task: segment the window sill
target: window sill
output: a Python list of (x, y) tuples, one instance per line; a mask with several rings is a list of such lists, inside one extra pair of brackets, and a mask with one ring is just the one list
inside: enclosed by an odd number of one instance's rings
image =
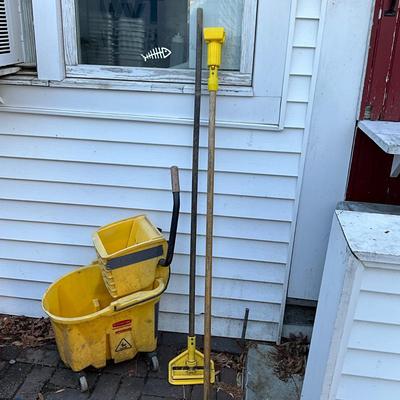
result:
[[(190, 94), (194, 93), (194, 84), (174, 83), (140, 82), (129, 81), (93, 79), (75, 78), (66, 78), (61, 81), (55, 81), (41, 80), (34, 76), (21, 73), (0, 79), (0, 85), (12, 85), (35, 86), (67, 88), (88, 89), (115, 90), (124, 91), (149, 92), (162, 93), (179, 93)], [(224, 96), (230, 96), (251, 97), (254, 95), (252, 87), (238, 86), (221, 86), (218, 94)], [(206, 85), (203, 85), (204, 94), (207, 94), (207, 90)]]

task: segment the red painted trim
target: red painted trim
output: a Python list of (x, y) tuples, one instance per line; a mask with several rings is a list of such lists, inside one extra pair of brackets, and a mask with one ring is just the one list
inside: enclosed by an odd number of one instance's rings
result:
[[(397, 83), (400, 71), (397, 59), (399, 55), (400, 14), (398, 4), (398, 11), (395, 17), (391, 16), (385, 16), (385, 11), (391, 6), (391, 0), (377, 0), (375, 10), (372, 29), (369, 54), (360, 116), (360, 119), (364, 119), (365, 111), (367, 106), (372, 106), (371, 120), (387, 119), (384, 114), (385, 104), (391, 92), (391, 80)], [(400, 114), (400, 104), (397, 105)], [(393, 104), (396, 104), (395, 100)]]
[[(382, 120), (400, 121), (400, 11), (397, 12), (396, 31), (394, 35), (393, 50), (389, 74), (388, 76), (389, 78), (386, 86), (385, 101), (382, 114)], [(399, 5), (400, 8), (400, 2)]]
[[(384, 16), (385, 11), (391, 6), (392, 0), (377, 0), (375, 8), (363, 94), (360, 113), (360, 119), (365, 119), (367, 106), (371, 107), (370, 120), (383, 120), (400, 121), (400, 4), (397, 5), (397, 14), (393, 16)], [(400, 178), (390, 178), (390, 173), (393, 156), (385, 153), (370, 139), (362, 132), (357, 129), (353, 152), (353, 156), (349, 178), (347, 194), (347, 200), (390, 204), (400, 204)]]
[(368, 105), (372, 90), (373, 80), (376, 63), (378, 59), (377, 55), (378, 51), (378, 42), (380, 30), (381, 29), (380, 22), (380, 14), (383, 10), (384, 0), (376, 0), (371, 34), (369, 51), (367, 64), (366, 68), (366, 72), (360, 115), (360, 119), (363, 119), (366, 107)]

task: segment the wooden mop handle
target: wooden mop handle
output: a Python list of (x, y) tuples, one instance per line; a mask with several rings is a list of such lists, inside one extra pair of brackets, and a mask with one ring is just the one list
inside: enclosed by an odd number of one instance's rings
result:
[(213, 220), (214, 198), (215, 147), (216, 104), (216, 95), (218, 88), (218, 70), (220, 66), (222, 45), (225, 39), (225, 33), (223, 28), (204, 28), (204, 39), (208, 45), (208, 64), (210, 72), (208, 81), (209, 95), (209, 116), (208, 139), (208, 162), (207, 185), (207, 206), (206, 229), (206, 253), (205, 276), (205, 301), (204, 324), (204, 383), (203, 400), (209, 400), (211, 397), (211, 314), (212, 292), (212, 264), (213, 242)]

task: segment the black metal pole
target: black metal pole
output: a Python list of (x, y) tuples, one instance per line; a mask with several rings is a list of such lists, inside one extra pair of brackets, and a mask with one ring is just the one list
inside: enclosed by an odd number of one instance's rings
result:
[(196, 268), (196, 251), (197, 229), (197, 212), (198, 190), (198, 171), (199, 149), (200, 116), (201, 106), (201, 85), (202, 63), (203, 29), (203, 9), (198, 7), (197, 12), (196, 51), (195, 89), (194, 112), (193, 135), (192, 175), (192, 187), (191, 210), (191, 228), (190, 251), (190, 276), (189, 299), (189, 336), (192, 337), (195, 335), (195, 290)]
[(244, 348), (246, 337), (247, 328), (248, 324), (249, 312), (249, 308), (246, 308), (245, 311), (244, 319), (243, 323), (241, 339), (241, 343)]

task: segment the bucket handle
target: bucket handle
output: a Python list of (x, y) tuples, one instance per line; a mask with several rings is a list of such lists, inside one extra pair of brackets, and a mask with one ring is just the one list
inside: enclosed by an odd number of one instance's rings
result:
[(160, 278), (156, 280), (157, 285), (155, 289), (146, 291), (137, 292), (114, 301), (111, 304), (115, 312), (125, 310), (136, 305), (144, 303), (156, 298), (160, 296), (165, 290), (165, 283)]
[(180, 204), (180, 195), (179, 174), (179, 170), (177, 166), (171, 166), (171, 181), (173, 197), (173, 209), (170, 228), (170, 233), (168, 243), (168, 248), (167, 255), (165, 259), (160, 260), (159, 265), (164, 266), (169, 266), (171, 263), (173, 258), (176, 239), (177, 229), (179, 216)]

